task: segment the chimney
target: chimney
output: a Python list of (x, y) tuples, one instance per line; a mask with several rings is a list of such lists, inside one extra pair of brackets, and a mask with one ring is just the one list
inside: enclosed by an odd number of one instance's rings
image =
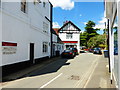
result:
[(67, 20), (63, 22), (63, 25), (69, 22), (68, 20)]

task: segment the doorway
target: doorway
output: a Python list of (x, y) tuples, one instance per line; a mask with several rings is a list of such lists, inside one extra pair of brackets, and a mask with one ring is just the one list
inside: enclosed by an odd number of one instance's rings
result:
[(34, 43), (30, 43), (30, 62), (34, 64), (35, 63), (34, 56)]

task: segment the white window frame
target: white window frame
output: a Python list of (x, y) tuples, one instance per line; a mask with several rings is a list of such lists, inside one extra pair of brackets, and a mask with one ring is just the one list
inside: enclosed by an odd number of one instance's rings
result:
[(42, 50), (43, 53), (48, 53), (48, 42), (43, 42), (43, 50), (42, 48), (43, 52)]
[(66, 39), (72, 39), (73, 37), (73, 33), (66, 33)]
[(49, 25), (45, 22), (43, 22), (43, 31), (44, 33), (48, 33)]
[(33, 4), (34, 2), (34, 5), (37, 4), (41, 3), (41, 0), (34, 0)]
[(25, 0), (21, 0), (21, 10), (23, 13), (27, 13), (27, 1)]

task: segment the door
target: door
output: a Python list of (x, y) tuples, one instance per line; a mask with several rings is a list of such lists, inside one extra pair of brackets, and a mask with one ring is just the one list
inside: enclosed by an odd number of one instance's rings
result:
[(35, 63), (34, 58), (34, 43), (30, 43), (30, 61), (31, 63)]

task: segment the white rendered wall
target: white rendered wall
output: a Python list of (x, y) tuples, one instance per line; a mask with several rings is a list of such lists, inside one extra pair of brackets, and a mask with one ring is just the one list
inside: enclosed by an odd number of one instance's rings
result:
[[(75, 41), (79, 42), (75, 45), (77, 45), (78, 53), (80, 50), (80, 33), (73, 33), (73, 38), (71, 39), (66, 39), (66, 33), (59, 33), (59, 36), (62, 41)], [(66, 49), (65, 46), (64, 44), (64, 49)]]
[(59, 33), (59, 37), (60, 37), (62, 41), (79, 41), (80, 39), (80, 34), (76, 33), (73, 33), (73, 38), (71, 39), (66, 39), (66, 33)]
[(118, 17), (118, 56), (119, 60), (118, 58), (119, 62), (117, 63), (119, 63), (118, 66), (119, 78), (118, 79), (119, 83), (118, 81), (118, 86), (119, 90), (120, 90), (120, 0), (118, 0), (118, 4), (117, 2), (118, 6), (117, 5), (118, 10), (118, 15), (117, 13)]
[(52, 34), (52, 40), (53, 42), (57, 42), (57, 40), (58, 36), (54, 34)]
[[(50, 16), (50, 6), (48, 2), (45, 8), (43, 8), (42, 4), (35, 5), (31, 2), (32, 3), (26, 3), (28, 4), (27, 8), (28, 6), (27, 14), (22, 12), (20, 9), (20, 2), (12, 2), (8, 3), (10, 2), (6, 3), (3, 3), (2, 22), (2, 28), (3, 26), (2, 35), (2, 41), (9, 42), (17, 43), (17, 50), (16, 54), (4, 55), (1, 56), (3, 57), (2, 60), (3, 61), (2, 64), (4, 65), (11, 64), (24, 61), (29, 60), (29, 48), (30, 43), (34, 43), (34, 58), (41, 58), (46, 56), (50, 56), (50, 44), (49, 46), (50, 40), (50, 22), (44, 18), (46, 17), (44, 16), (48, 17), (49, 20)], [(45, 53), (42, 52), (43, 48), (43, 42), (48, 42), (48, 51), (49, 52)], [(43, 21), (49, 25), (48, 32), (49, 33), (44, 33), (43, 30)]]
[[(2, 66), (2, 19), (1, 8), (0, 10), (0, 24), (1, 22), (0, 27), (0, 66)], [(1, 72), (1, 71), (0, 70), (0, 72)]]

